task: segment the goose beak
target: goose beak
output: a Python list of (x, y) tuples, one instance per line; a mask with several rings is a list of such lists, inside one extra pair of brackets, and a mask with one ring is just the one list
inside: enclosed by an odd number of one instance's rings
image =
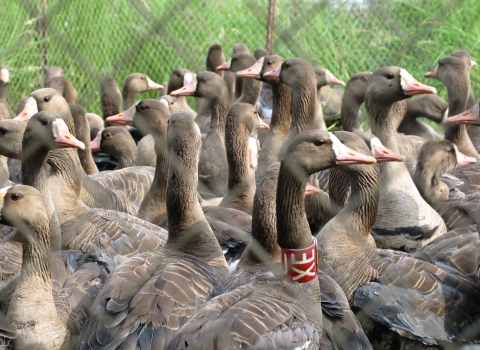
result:
[(0, 223), (3, 224), (7, 224), (4, 220), (3, 222), (3, 218), (1, 214), (1, 210), (3, 209), (4, 201), (6, 196), (9, 191), (13, 186), (8, 186), (0, 189)]
[(10, 77), (9, 70), (6, 68), (1, 68), (0, 71), (0, 82), (4, 85), (8, 85), (10, 82)]
[(231, 66), (231, 60), (229, 60), (229, 61), (221, 65), (216, 68), (217, 71), (229, 71)]
[(237, 72), (237, 76), (251, 78), (259, 79), (261, 75), (261, 73), (263, 66), (264, 61), (264, 57), (261, 57), (255, 64), (248, 68)]
[(412, 96), (422, 94), (431, 94), (437, 92), (435, 88), (431, 86), (426, 85), (419, 82), (415, 79), (405, 70), (402, 68), (400, 73), (401, 79), (401, 84), (404, 94), (408, 96)]
[(428, 71), (430, 72), (425, 73), (424, 77), (428, 78), (437, 79), (436, 75), (438, 70), (438, 66), (436, 67), (432, 71)]
[(475, 61), (471, 60), (471, 68), (475, 67), (476, 65), (477, 67), (477, 63)]
[(24, 109), (13, 119), (15, 120), (19, 120), (28, 123), (28, 122), (32, 116), (38, 112), (37, 102), (36, 101), (34, 97), (30, 96), (27, 100)]
[(321, 193), (321, 191), (318, 187), (311, 185), (313, 184), (307, 183), (305, 191), (305, 196)]
[(377, 162), (374, 157), (365, 155), (361, 153), (357, 152), (341, 143), (341, 141), (333, 134), (329, 132), (330, 137), (332, 142), (332, 149), (336, 156), (335, 160), (337, 165), (365, 164), (376, 164)]
[(258, 116), (258, 120), (259, 124), (258, 125), (258, 129), (263, 130), (270, 130), (270, 126), (264, 122), (260, 116)]
[(459, 167), (477, 163), (477, 161), (475, 158), (467, 156), (456, 149), (457, 161), (457, 166)]
[(171, 92), (170, 95), (173, 96), (194, 96), (196, 89), (197, 85), (197, 81), (196, 77), (197, 76), (190, 73), (186, 73), (184, 77), (184, 86), (181, 88)]
[(66, 124), (62, 119), (58, 119), (53, 122), (54, 136), (56, 136), (55, 143), (61, 148), (70, 148), (85, 149), (85, 144), (77, 139), (70, 133)]
[(377, 161), (377, 163), (386, 162), (390, 162), (394, 161), (403, 162), (406, 160), (405, 156), (400, 154), (395, 153), (384, 146), (379, 139), (375, 137), (371, 140), (372, 152), (374, 157)]
[(100, 148), (102, 130), (100, 130), (97, 135), (94, 139), (95, 140), (92, 140), (90, 144), (91, 152), (100, 152), (101, 150), (101, 146)]
[(474, 106), (460, 114), (447, 118), (446, 122), (448, 123), (452, 123), (457, 122), (464, 124), (479, 124), (480, 120), (479, 115), (479, 105), (478, 103), (474, 105)]
[(116, 115), (111, 116), (105, 119), (106, 122), (112, 125), (118, 125), (120, 126), (131, 125), (133, 117), (132, 115), (137, 103), (133, 105), (133, 106), (126, 110)]
[(163, 89), (164, 87), (164, 86), (153, 81), (147, 76), (146, 78), (147, 80), (148, 90), (154, 90)]
[(327, 84), (345, 85), (345, 82), (337, 78), (328, 70), (326, 70), (326, 78)]
[(263, 74), (263, 77), (269, 77), (275, 80), (280, 80), (280, 78), (281, 66), (280, 66), (270, 71)]
[(258, 151), (257, 142), (256, 138), (252, 137), (249, 137), (248, 147), (248, 151), (249, 163), (251, 169), (256, 169), (258, 165)]

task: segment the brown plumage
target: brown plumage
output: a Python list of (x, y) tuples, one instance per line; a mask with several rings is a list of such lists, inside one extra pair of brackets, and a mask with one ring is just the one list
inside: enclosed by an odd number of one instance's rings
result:
[(316, 109), (315, 124), (317, 128), (326, 129), (325, 120), (328, 124), (332, 124), (335, 120), (340, 118), (341, 114), (341, 110), (342, 98), (344, 93), (344, 89), (332, 89), (329, 84), (341, 85), (345, 85), (345, 83), (334, 76), (329, 70), (322, 66), (315, 66), (314, 71), (316, 76), (317, 86), (317, 104)]
[(44, 84), (44, 88), (52, 88), (60, 92), (60, 93), (65, 99), (69, 104), (76, 104), (78, 101), (78, 94), (76, 90), (68, 79), (62, 75), (63, 76), (57, 76), (50, 79)]
[(5, 119), (13, 119), (14, 115), (9, 105), (6, 100), (8, 95), (8, 87), (10, 83), (10, 69), (6, 66), (0, 66), (0, 120)]
[[(304, 191), (309, 177), (312, 173), (335, 165), (337, 157), (333, 150), (334, 141), (326, 131), (317, 130), (303, 133), (293, 140), (279, 168), (275, 210), (271, 205), (276, 169), (274, 164), (267, 170), (261, 184), (261, 189), (256, 198), (255, 205), (260, 205), (265, 200), (269, 205), (263, 209), (264, 214), (256, 214), (252, 233), (258, 240), (253, 240), (226, 288), (226, 293), (211, 300), (182, 327), (168, 349), (187, 349), (191, 347), (200, 349), (255, 348), (291, 348), (319, 349), (322, 333), (322, 317), (319, 286), (316, 278), (309, 282), (303, 283), (290, 282), (284, 279), (282, 270), (278, 263), (280, 252), (278, 247), (296, 249), (311, 246), (312, 238), (304, 212)], [(264, 225), (259, 221), (260, 217), (268, 221)], [(272, 239), (277, 231), (277, 244)], [(271, 227), (272, 221), (276, 223), (276, 228)], [(267, 188), (262, 188), (264, 180)]]
[[(380, 164), (380, 204), (372, 234), (378, 246), (384, 248), (393, 248), (411, 251), (418, 249), (432, 240), (446, 232), (445, 224), (438, 213), (426, 203), (417, 190), (404, 164), (393, 162)], [(366, 107), (369, 117), (372, 133), (378, 137), (383, 145), (394, 152), (399, 153), (395, 136), (395, 132), (406, 108), (405, 100), (411, 95), (423, 93), (433, 93), (434, 89), (418, 82), (406, 71), (398, 67), (383, 67), (376, 70), (370, 78), (365, 98)]]
[(2, 301), (9, 299), (8, 306), (4, 306), (3, 310), (15, 330), (16, 336), (13, 342), (15, 349), (59, 349), (73, 341), (83, 327), (90, 306), (101, 288), (106, 277), (105, 271), (89, 256), (81, 263), (82, 255), (77, 252), (64, 252), (49, 258), (49, 219), (41, 193), (32, 187), (21, 185), (0, 189), (1, 202), (1, 222), (17, 227), (24, 251), (21, 276), (14, 281), (7, 292), (3, 291)]
[(169, 236), (167, 243), (163, 249), (140, 254), (121, 263), (112, 273), (105, 286), (97, 298), (92, 309), (92, 315), (83, 330), (80, 349), (94, 349), (105, 347), (132, 346), (139, 349), (165, 348), (180, 326), (209, 299), (218, 294), (228, 274), (228, 269), (220, 248), (202, 213), (196, 194), (197, 170), (201, 142), (199, 130), (191, 115), (181, 112), (170, 116), (167, 138), (170, 163), (167, 193), (167, 204)]
[(138, 154), (137, 146), (131, 135), (126, 128), (118, 126), (110, 126), (99, 131), (96, 137), (91, 141), (90, 146), (92, 152), (97, 152), (101, 151), (104, 153), (115, 156), (118, 160), (118, 165), (114, 170), (122, 169), (136, 165)]
[(94, 161), (92, 156), (92, 152), (90, 146), (90, 131), (84, 110), (78, 105), (74, 104), (70, 104), (69, 107), (74, 121), (75, 129), (75, 134), (76, 138), (84, 143), (85, 147), (86, 148), (78, 150), (78, 154), (83, 169), (85, 170), (86, 174), (90, 174), (97, 173), (98, 169)]

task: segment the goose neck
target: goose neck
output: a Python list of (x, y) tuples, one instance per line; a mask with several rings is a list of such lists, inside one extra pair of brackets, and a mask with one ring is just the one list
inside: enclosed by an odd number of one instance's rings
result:
[(292, 95), (291, 88), (284, 84), (272, 84), (273, 103), (271, 124), (270, 125), (271, 130), (276, 129), (282, 130), (286, 135), (290, 129), (291, 110), (292, 106), (291, 103), (291, 99)]

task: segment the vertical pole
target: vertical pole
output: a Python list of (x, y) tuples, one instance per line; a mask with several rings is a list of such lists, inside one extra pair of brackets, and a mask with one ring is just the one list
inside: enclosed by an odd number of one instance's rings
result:
[(267, 37), (266, 50), (267, 50), (269, 54), (273, 54), (273, 36), (274, 26), (275, 4), (275, 0), (269, 0), (269, 11), (267, 29)]
[(39, 0), (39, 9), (38, 24), (39, 40), (44, 42), (39, 45), (40, 59), (40, 65), (42, 66), (44, 73), (45, 73), (48, 66), (47, 45), (45, 41), (47, 37), (47, 26), (48, 20), (46, 14), (46, 6), (47, 8), (46, 0)]

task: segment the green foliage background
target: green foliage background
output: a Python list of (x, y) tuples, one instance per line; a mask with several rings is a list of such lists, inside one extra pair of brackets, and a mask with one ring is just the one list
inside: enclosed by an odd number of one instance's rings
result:
[[(209, 44), (216, 43), (223, 45), (228, 60), (233, 44), (241, 42), (247, 44), (251, 51), (265, 46), (268, 0), (229, 0), (221, 1), (191, 0), (46, 0), (48, 23), (46, 39), (40, 40), (37, 28), (39, 0), (3, 0), (0, 25), (0, 65), (7, 65), (11, 68), (12, 78), (8, 100), (14, 110), (20, 98), (41, 87), (44, 69), (41, 65), (40, 47), (45, 44), (48, 54), (48, 65), (60, 66), (79, 92), (80, 102), (87, 111), (99, 113), (99, 81), (104, 74), (115, 78), (121, 87), (126, 76), (134, 72), (143, 72), (159, 83), (167, 80), (173, 68), (182, 66), (194, 71), (202, 71)], [(398, 65), (406, 69), (419, 80), (424, 82), (423, 74), (433, 68), (439, 59), (459, 49), (467, 49), (473, 58), (480, 62), (480, 0), (405, 0), (349, 1), (277, 0), (274, 39), (274, 52), (284, 57), (298, 56), (309, 59), (313, 65), (323, 64), (336, 76), (346, 81), (353, 74), (359, 71), (372, 70), (383, 65)], [(471, 73), (474, 95), (480, 93), (480, 68), (476, 67)], [(446, 89), (439, 81), (427, 81), (438, 89), (440, 95), (446, 98)], [(156, 97), (157, 92), (141, 94), (141, 98)]]

